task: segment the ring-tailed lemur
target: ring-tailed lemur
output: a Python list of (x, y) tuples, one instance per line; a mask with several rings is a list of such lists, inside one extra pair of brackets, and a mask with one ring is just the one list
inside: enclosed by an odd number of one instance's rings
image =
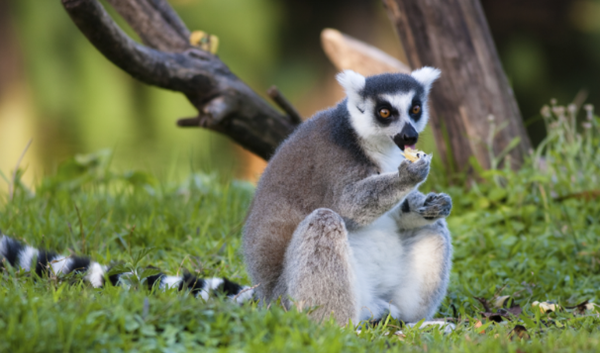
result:
[[(423, 195), (416, 190), (428, 175), (430, 162), (428, 155), (415, 163), (406, 161), (400, 152), (407, 146), (413, 146), (428, 120), (427, 97), (431, 85), (439, 75), (439, 70), (425, 67), (410, 74), (386, 74), (366, 78), (349, 70), (337, 76), (349, 96), (335, 107), (321, 112), (300, 126), (278, 149), (261, 178), (244, 229), (244, 245), (245, 259), (256, 289), (241, 286), (223, 278), (200, 279), (190, 274), (179, 276), (155, 275), (147, 278), (148, 287), (189, 289), (205, 299), (211, 291), (220, 291), (239, 302), (255, 297), (267, 302), (281, 296), (288, 307), (291, 299), (298, 305), (317, 307), (310, 315), (318, 321), (331, 313), (342, 325), (349, 320), (380, 318), (387, 313), (406, 322), (414, 322), (433, 315), (446, 292), (450, 267), (451, 251), (450, 235), (443, 219), (450, 214), (451, 200), (446, 194)], [(76, 272), (95, 287), (101, 287), (107, 279), (115, 285), (132, 273), (107, 276), (109, 268), (83, 257), (65, 256), (28, 246), (0, 233), (0, 257), (13, 266), (42, 275), (49, 273), (64, 274)]]
[(285, 304), (313, 308), (310, 316), (319, 321), (332, 314), (339, 323), (372, 318), (377, 319), (388, 313), (406, 322), (414, 322), (433, 316), (445, 294), (448, 284), (452, 249), (450, 235), (444, 219), (451, 211), (451, 199), (445, 194), (423, 195), (416, 190), (429, 174), (431, 156), (426, 156), (414, 163), (404, 159), (402, 152), (406, 146), (414, 146), (428, 119), (427, 97), (431, 86), (441, 73), (437, 69), (425, 67), (409, 74), (384, 74), (366, 78), (352, 71), (345, 71), (337, 76), (348, 97), (333, 108), (321, 112), (302, 124), (277, 150), (260, 179), (243, 232), (244, 253), (248, 271), (254, 283), (261, 285), (256, 288), (257, 299), (267, 302), (282, 296)]
[[(35, 272), (39, 276), (54, 275), (58, 277), (64, 277), (70, 274), (79, 274), (83, 276), (83, 280), (89, 283), (96, 288), (104, 286), (106, 279), (114, 285), (125, 283), (128, 277), (134, 275), (130, 272), (109, 275), (111, 268), (93, 261), (86, 257), (60, 255), (52, 251), (31, 247), (5, 235), (0, 232), (0, 271), (6, 262), (13, 267)], [(188, 289), (197, 297), (206, 299), (213, 293), (221, 293), (238, 302), (244, 302), (252, 297), (252, 290), (248, 287), (241, 286), (225, 278), (217, 278), (201, 279), (189, 273), (185, 273), (181, 276), (170, 276), (159, 273), (145, 278), (145, 283), (149, 289), (156, 287), (163, 289), (176, 288), (180, 290)]]

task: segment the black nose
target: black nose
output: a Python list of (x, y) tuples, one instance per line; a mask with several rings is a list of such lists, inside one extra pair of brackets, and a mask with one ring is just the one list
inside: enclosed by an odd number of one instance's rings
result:
[(405, 146), (409, 146), (417, 144), (419, 134), (412, 125), (407, 123), (403, 128), (400, 133), (394, 136), (393, 139), (396, 145), (402, 150), (404, 150)]
[(405, 145), (412, 145), (416, 144), (416, 143), (418, 139), (418, 135), (411, 136), (411, 135), (404, 134), (402, 137), (405, 143)]

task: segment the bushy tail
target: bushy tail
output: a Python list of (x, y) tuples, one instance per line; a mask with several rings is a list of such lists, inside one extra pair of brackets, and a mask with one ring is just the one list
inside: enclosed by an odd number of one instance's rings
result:
[[(52, 274), (56, 275), (81, 274), (84, 280), (96, 288), (103, 287), (107, 278), (114, 285), (121, 285), (126, 278), (134, 274), (128, 272), (106, 276), (110, 271), (111, 267), (97, 263), (86, 257), (61, 255), (55, 252), (31, 247), (5, 235), (0, 232), (0, 270), (3, 263), (27, 271), (33, 271), (40, 277)], [(231, 299), (241, 303), (253, 298), (253, 288), (242, 286), (225, 278), (215, 278), (201, 279), (189, 273), (179, 276), (169, 276), (162, 273), (146, 277), (146, 284), (150, 290), (155, 286), (161, 289), (176, 288), (180, 290), (189, 290), (197, 297), (207, 298), (214, 293), (222, 293)]]

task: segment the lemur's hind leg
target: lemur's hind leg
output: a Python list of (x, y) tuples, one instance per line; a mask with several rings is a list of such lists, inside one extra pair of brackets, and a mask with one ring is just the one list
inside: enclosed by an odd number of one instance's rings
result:
[(403, 246), (402, 263), (403, 261), (402, 287), (397, 290), (392, 301), (398, 308), (400, 312), (400, 318), (406, 322), (415, 322), (424, 318), (428, 319), (432, 317), (446, 293), (450, 271), (452, 250), (450, 234), (444, 218), (449, 215), (452, 207), (452, 200), (447, 194), (432, 194), (424, 195), (418, 191), (412, 191), (394, 213), (399, 229), (399, 234)]
[(322, 208), (314, 211), (300, 223), (294, 233), (285, 255), (283, 278), (287, 288), (287, 293), (296, 305), (305, 309), (311, 308), (310, 316), (317, 321), (322, 321), (332, 315), (340, 325), (345, 325), (350, 319), (357, 323), (357, 307), (354, 286), (355, 277), (351, 264), (351, 252), (348, 242), (348, 235), (344, 222), (340, 216), (332, 210)]
[(451, 239), (445, 220), (439, 219), (432, 224), (419, 228), (401, 231), (400, 234), (404, 250), (402, 257), (403, 265), (403, 279), (401, 287), (394, 293), (392, 303), (396, 305), (400, 312), (400, 319), (406, 322), (415, 322), (424, 318), (429, 320), (435, 313), (446, 293), (450, 274), (452, 250)]

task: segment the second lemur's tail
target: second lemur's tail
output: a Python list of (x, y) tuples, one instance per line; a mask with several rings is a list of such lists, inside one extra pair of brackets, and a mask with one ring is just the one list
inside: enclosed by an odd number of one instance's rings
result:
[[(107, 276), (111, 267), (97, 263), (86, 257), (61, 255), (55, 252), (32, 247), (0, 233), (0, 270), (3, 263), (27, 271), (33, 271), (39, 276), (46, 276), (50, 274), (59, 275), (66, 275), (74, 273), (83, 275), (83, 280), (90, 283), (94, 287), (103, 287), (107, 278), (114, 285), (118, 285), (134, 273), (128, 272)], [(176, 288), (180, 290), (189, 290), (197, 297), (207, 299), (212, 293), (221, 293), (240, 303), (253, 298), (253, 288), (242, 286), (225, 278), (214, 278), (202, 279), (188, 273), (181, 276), (169, 276), (162, 273), (146, 277), (146, 284), (150, 290), (155, 286), (161, 289)]]

